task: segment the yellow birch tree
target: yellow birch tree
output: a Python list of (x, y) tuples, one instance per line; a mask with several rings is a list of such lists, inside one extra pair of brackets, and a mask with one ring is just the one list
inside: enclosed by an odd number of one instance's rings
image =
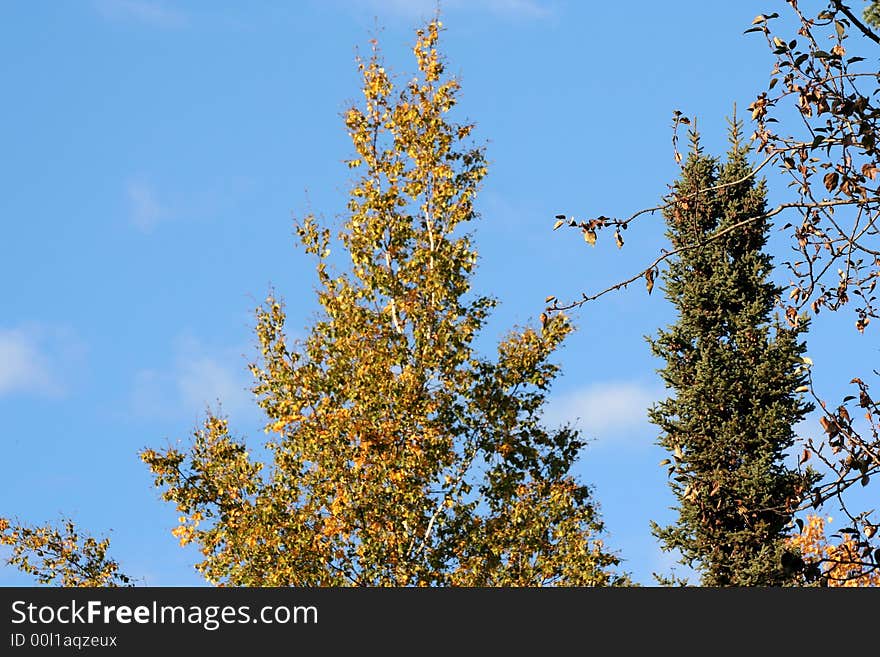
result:
[(478, 354), (473, 344), (496, 301), (469, 293), (477, 254), (463, 227), (477, 217), (473, 201), (487, 169), (483, 148), (465, 145), (474, 126), (451, 123), (447, 115), (456, 104), (460, 84), (447, 74), (437, 44), (442, 24), (435, 19), (418, 31), (414, 52), (419, 74), (398, 88), (383, 64), (375, 41), (370, 59), (358, 61), (364, 100), (343, 115), (356, 154), (347, 164), (357, 176), (350, 191), (347, 219), (337, 238), (350, 258), (350, 271), (333, 274), (329, 258), (331, 231), (311, 215), (297, 224), (297, 232), (306, 251), (317, 258), (319, 317), (301, 343), (286, 338), (284, 304), (273, 295), (258, 309), (256, 330), (263, 357), (251, 367), (256, 380), (255, 393), (267, 418), (271, 464), (255, 461), (243, 440), (232, 436), (225, 418), (209, 416), (187, 451), (146, 449), (142, 454), (166, 500), (176, 505), (180, 522), (175, 531), (182, 544), (197, 544), (204, 558), (196, 567), (214, 584), (244, 586), (494, 586), (605, 585), (628, 581), (613, 571), (620, 560), (601, 543), (603, 526), (589, 489), (570, 472), (584, 444), (570, 426), (549, 430), (542, 425), (542, 407), (558, 366), (547, 361), (573, 327), (565, 316), (542, 317), (541, 326), (510, 331), (491, 360)]

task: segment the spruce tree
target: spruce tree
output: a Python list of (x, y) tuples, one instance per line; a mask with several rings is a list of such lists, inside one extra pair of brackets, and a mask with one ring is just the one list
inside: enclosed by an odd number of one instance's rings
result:
[(704, 586), (777, 586), (797, 583), (799, 558), (785, 545), (795, 508), (813, 482), (812, 473), (801, 474), (785, 463), (786, 453), (796, 439), (792, 427), (812, 409), (798, 390), (805, 382), (804, 343), (799, 339), (808, 326), (804, 318), (784, 323), (773, 310), (782, 289), (771, 281), (772, 259), (764, 250), (770, 225), (765, 215), (765, 183), (749, 175), (748, 148), (741, 143), (738, 123), (733, 120), (730, 133), (731, 147), (725, 163), (703, 154), (696, 131), (691, 134), (693, 148), (674, 187), (664, 216), (672, 248), (678, 251), (663, 276), (666, 297), (677, 308), (677, 322), (650, 341), (653, 353), (667, 363), (660, 373), (672, 395), (650, 409), (650, 420), (662, 430), (659, 443), (670, 452), (670, 484), (677, 500), (678, 522), (663, 528), (654, 523), (654, 532), (666, 550), (679, 549), (683, 562), (699, 571)]

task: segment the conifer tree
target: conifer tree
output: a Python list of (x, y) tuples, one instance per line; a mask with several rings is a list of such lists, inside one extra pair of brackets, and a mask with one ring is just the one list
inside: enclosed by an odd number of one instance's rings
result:
[(669, 209), (664, 212), (668, 237), (677, 254), (663, 276), (666, 296), (677, 309), (677, 322), (650, 341), (653, 353), (666, 362), (660, 374), (673, 395), (651, 408), (650, 418), (662, 431), (659, 443), (670, 452), (670, 484), (677, 500), (678, 521), (667, 527), (653, 527), (665, 550), (679, 549), (684, 563), (697, 569), (705, 586), (774, 586), (798, 583), (799, 558), (785, 542), (797, 504), (814, 481), (813, 473), (802, 474), (785, 463), (786, 453), (796, 439), (792, 427), (813, 408), (800, 394), (806, 375), (805, 344), (799, 339), (808, 326), (804, 318), (793, 327), (783, 324), (773, 311), (781, 289), (771, 281), (772, 259), (764, 250), (770, 224), (765, 214), (765, 184), (754, 180), (747, 160), (748, 148), (740, 143), (739, 125), (733, 120), (730, 135), (731, 147), (725, 163), (703, 154), (696, 131), (691, 133), (693, 148), (673, 189)]
[(589, 489), (569, 472), (583, 445), (572, 428), (544, 429), (541, 408), (558, 367), (547, 361), (573, 327), (561, 313), (542, 320), (541, 327), (513, 331), (498, 346), (495, 360), (478, 355), (473, 344), (495, 301), (468, 293), (477, 255), (463, 226), (477, 217), (473, 200), (487, 169), (482, 148), (462, 145), (474, 126), (450, 123), (446, 115), (455, 106), (460, 85), (446, 74), (436, 47), (441, 26), (436, 19), (419, 31), (414, 52), (420, 74), (397, 90), (375, 47), (371, 59), (359, 62), (365, 100), (345, 113), (344, 120), (356, 152), (348, 167), (360, 175), (351, 187), (348, 218), (338, 237), (352, 264), (349, 272), (333, 274), (328, 258), (332, 233), (310, 215), (297, 226), (305, 250), (317, 258), (319, 316), (303, 342), (288, 340), (283, 303), (271, 295), (256, 315), (262, 362), (252, 366), (259, 403), (268, 418), (270, 465), (253, 460), (244, 441), (230, 435), (226, 419), (210, 415), (189, 450), (145, 450), (142, 454), (165, 498), (176, 505), (181, 521), (175, 532), (182, 544), (196, 543), (205, 557), (198, 567), (210, 582), (233, 585), (603, 585), (623, 580), (612, 572), (619, 560), (598, 539), (603, 527)]

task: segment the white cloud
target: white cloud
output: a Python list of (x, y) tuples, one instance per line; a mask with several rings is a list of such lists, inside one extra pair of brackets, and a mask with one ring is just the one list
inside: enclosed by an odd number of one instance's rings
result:
[(249, 389), (252, 384), (252, 379), (241, 353), (231, 349), (222, 349), (215, 353), (209, 353), (205, 346), (193, 338), (179, 338), (175, 345), (173, 363), (165, 370), (147, 369), (136, 373), (132, 393), (132, 408), (137, 415), (156, 417), (173, 417), (181, 413), (196, 415), (203, 413), (208, 407), (217, 412), (219, 404), (223, 413), (234, 415), (253, 411), (257, 407)]
[(145, 180), (139, 179), (132, 179), (126, 183), (126, 195), (129, 206), (129, 215), (131, 223), (143, 232), (149, 232), (161, 221), (169, 217), (169, 211), (159, 202), (157, 194), (153, 186)]
[(663, 397), (662, 391), (632, 382), (606, 382), (592, 385), (549, 399), (544, 417), (546, 424), (550, 427), (568, 422), (581, 431), (589, 438), (596, 438), (601, 442), (603, 438), (619, 435), (633, 429), (648, 426), (647, 410), (655, 402)]
[(246, 177), (236, 176), (219, 179), (202, 189), (187, 188), (186, 191), (175, 189), (172, 183), (164, 183), (158, 186), (149, 176), (137, 175), (129, 178), (125, 181), (123, 190), (126, 204), (128, 222), (143, 233), (150, 233), (160, 225), (172, 222), (212, 221), (241, 202), (243, 198), (254, 191), (254, 181)]
[(247, 381), (240, 374), (232, 369), (231, 364), (223, 364), (218, 360), (205, 356), (196, 356), (189, 358), (183, 358), (177, 362), (176, 384), (179, 395), (185, 406), (192, 408), (212, 405), (219, 400), (225, 408), (231, 411), (244, 408), (250, 399), (250, 394), (246, 389)]
[(50, 375), (46, 358), (41, 352), (33, 336), (19, 329), (0, 331), (0, 395), (15, 392), (45, 392), (50, 391), (55, 387)]
[[(483, 5), (489, 10), (497, 13), (535, 18), (542, 18), (550, 15), (552, 12), (546, 3), (542, 3), (535, 0), (484, 0), (481, 2), (477, 2), (472, 4)], [(452, 4), (466, 6), (468, 5), (467, 0), (462, 0)]]
[(80, 365), (84, 350), (82, 345), (69, 330), (36, 324), (29, 324), (7, 329), (0, 328), (0, 396), (17, 393), (26, 393), (50, 396), (63, 395), (66, 391), (65, 380), (69, 371)]
[(118, 20), (129, 20), (161, 28), (180, 28), (187, 24), (187, 17), (179, 10), (167, 7), (160, 3), (146, 0), (96, 0), (95, 5), (98, 11), (107, 18)]
[[(439, 3), (441, 14), (458, 10), (466, 10), (491, 13), (503, 16), (538, 19), (550, 16), (553, 12), (548, 3), (537, 0), (446, 0)], [(438, 7), (438, 2), (434, 0), (341, 0), (347, 4), (380, 12), (385, 12), (410, 18), (425, 18), (433, 15)]]

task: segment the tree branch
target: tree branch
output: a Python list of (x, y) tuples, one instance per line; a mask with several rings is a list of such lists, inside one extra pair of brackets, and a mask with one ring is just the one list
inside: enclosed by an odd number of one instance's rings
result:
[(841, 0), (833, 0), (832, 4), (836, 10), (841, 12), (867, 37), (876, 43), (880, 45), (880, 36), (879, 36), (857, 18), (847, 6), (843, 4)]
[[(794, 202), (781, 204), (770, 211), (763, 214), (750, 217), (725, 228), (694, 244), (680, 247), (669, 251), (665, 251), (659, 256), (646, 268), (627, 279), (604, 289), (593, 295), (583, 295), (581, 300), (562, 305), (555, 303), (547, 308), (547, 311), (565, 311), (582, 306), (588, 302), (595, 300), (609, 293), (626, 287), (637, 280), (644, 277), (661, 263), (678, 254), (705, 246), (715, 240), (741, 227), (758, 220), (772, 217), (786, 209), (796, 207), (810, 208), (857, 204), (860, 201), (853, 199), (838, 199), (840, 200), (825, 201), (813, 203), (804, 203)], [(671, 206), (673, 201), (666, 205), (655, 209), (662, 209)], [(721, 188), (719, 186), (700, 191)]]

